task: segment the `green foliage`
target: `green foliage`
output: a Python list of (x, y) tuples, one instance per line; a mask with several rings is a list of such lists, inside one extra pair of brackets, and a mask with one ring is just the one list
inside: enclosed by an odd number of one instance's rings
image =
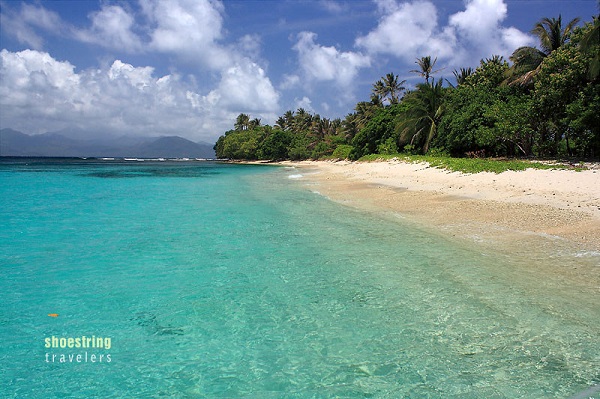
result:
[(560, 165), (553, 165), (536, 162), (531, 162), (520, 160), (499, 160), (475, 158), (427, 158), (423, 161), (429, 162), (430, 166), (455, 171), (466, 173), (473, 173), (486, 172), (501, 173), (507, 171), (519, 171), (529, 169), (563, 169), (567, 167)]
[(288, 152), (289, 158), (292, 160), (302, 160), (309, 159), (311, 154), (308, 148), (310, 144), (310, 141), (306, 135), (301, 133), (298, 133), (293, 135)]
[(545, 59), (568, 42), (571, 36), (572, 30), (579, 21), (579, 18), (572, 19), (563, 30), (562, 25), (562, 19), (560, 14), (558, 18), (544, 18), (533, 27), (532, 33), (539, 38), (541, 50), (533, 47), (521, 47), (514, 51), (510, 58), (514, 63), (508, 74), (507, 81), (511, 84), (518, 85), (530, 89), (538, 75)]
[(398, 76), (393, 73), (389, 73), (384, 77), (375, 83), (372, 90), (373, 94), (378, 97), (382, 100), (387, 99), (390, 104), (397, 104), (400, 98), (399, 95), (401, 92), (405, 90), (404, 84), (407, 82), (404, 80), (400, 81)]
[(566, 115), (563, 121), (567, 126), (567, 130), (571, 141), (569, 146), (566, 150), (581, 156), (590, 157), (596, 154), (600, 154), (600, 84), (589, 85), (577, 94), (579, 95), (566, 107)]
[(226, 135), (223, 140), (217, 148), (217, 157), (222, 158), (238, 159), (249, 160), (258, 159), (257, 153), (262, 140), (263, 132), (258, 129), (254, 130), (241, 130), (233, 131)]
[(312, 150), (310, 158), (315, 159), (320, 159), (328, 156), (332, 154), (333, 150), (327, 142), (323, 141), (318, 141), (314, 146), (313, 150)]
[(351, 155), (354, 160), (364, 155), (377, 152), (379, 145), (391, 138), (395, 141), (398, 138), (395, 132), (400, 114), (407, 110), (407, 102), (392, 105), (388, 107), (378, 109), (375, 114), (353, 139), (352, 144), (354, 148)]
[(287, 159), (289, 154), (289, 147), (292, 141), (292, 137), (290, 133), (284, 131), (279, 129), (274, 129), (263, 141), (258, 152), (258, 158), (261, 159), (280, 160)]
[(498, 87), (505, 79), (507, 72), (509, 69), (508, 63), (500, 56), (493, 56), (491, 57), (480, 61), (480, 65), (475, 70), (475, 71), (464, 79), (464, 84), (473, 86)]
[(482, 135), (492, 142), (493, 147), (492, 152), (495, 156), (502, 155), (516, 156), (515, 155), (529, 156), (532, 150), (535, 134), (529, 122), (531, 118), (530, 111), (533, 102), (530, 96), (522, 94), (520, 95), (511, 94), (507, 95), (500, 95), (498, 99), (485, 111), (484, 118), (490, 122), (491, 126), (482, 128)]
[(411, 154), (415, 155), (418, 153), (418, 149), (413, 145), (412, 144), (408, 144), (403, 147), (403, 151), (407, 154)]
[(377, 146), (377, 153), (382, 154), (394, 154), (398, 153), (397, 139), (391, 137), (387, 139), (382, 143)]
[(487, 129), (492, 126), (492, 122), (488, 118), (486, 112), (499, 98), (497, 90), (491, 90), (485, 85), (480, 86), (468, 85), (461, 85), (447, 94), (446, 105), (447, 111), (440, 121), (439, 135), (434, 145), (444, 148), (454, 156), (463, 156), (468, 152), (492, 148), (494, 140)]
[[(437, 59), (430, 56), (418, 58), (416, 72), (425, 78), (425, 83), (418, 84), (416, 89), (401, 96), (403, 81), (395, 73), (389, 73), (373, 85), (373, 94), (369, 101), (360, 101), (343, 120), (314, 115), (301, 108), (296, 111), (288, 111), (277, 119), (275, 127), (261, 125), (261, 120), (244, 113), (238, 116), (233, 129), (220, 136), (214, 147), (218, 157), (237, 159), (291, 159), (295, 160), (333, 158), (363, 159), (371, 154), (375, 157), (396, 156), (398, 151), (414, 154), (448, 154), (461, 157), (510, 156), (537, 156), (600, 157), (600, 42), (598, 18), (580, 28), (574, 28), (576, 21), (571, 21), (564, 29), (560, 18), (543, 18), (532, 31), (540, 40), (539, 47), (523, 47), (515, 50), (510, 58), (512, 66), (499, 55), (483, 59), (477, 68), (461, 68), (454, 72), (458, 86), (443, 87), (442, 81), (431, 77)], [(459, 160), (459, 164), (468, 163), (467, 170), (486, 169), (485, 162)]]
[(396, 154), (392, 155), (370, 154), (359, 159), (359, 161), (366, 162), (389, 160), (397, 160), (414, 163), (425, 162), (431, 167), (466, 173), (475, 173), (486, 172), (501, 173), (507, 171), (519, 171), (529, 169), (567, 169), (567, 166), (559, 164), (552, 164), (519, 160), (482, 159), (474, 158), (459, 158), (443, 156), (419, 155), (408, 155)]
[(437, 134), (438, 127), (444, 112), (444, 100), (445, 90), (442, 86), (442, 79), (436, 83), (433, 78), (431, 83), (424, 83), (417, 85), (417, 90), (410, 93), (406, 96), (404, 102), (407, 106), (401, 116), (401, 120), (396, 129), (399, 134), (399, 142), (402, 147), (409, 144), (421, 149), (422, 153), (427, 153), (430, 144)]
[[(546, 152), (541, 155), (600, 155), (600, 150), (596, 144), (598, 132), (597, 118), (589, 116), (596, 103), (599, 82), (589, 81), (588, 70), (593, 55), (587, 52), (582, 52), (580, 47), (572, 42), (554, 51), (544, 61), (536, 78), (534, 96), (533, 110), (538, 119), (539, 129), (542, 135), (540, 148)], [(579, 141), (579, 149), (570, 147), (570, 140)], [(565, 140), (564, 153), (560, 153), (560, 142)]]
[(600, 16), (596, 16), (594, 19), (593, 24), (588, 24), (584, 27), (582, 35), (576, 39), (579, 44), (582, 51), (591, 55), (592, 57), (588, 66), (588, 78), (593, 81), (600, 79)]
[(339, 144), (335, 149), (332, 155), (332, 158), (337, 159), (349, 159), (351, 151), (352, 151), (353, 147), (351, 145), (343, 144)]

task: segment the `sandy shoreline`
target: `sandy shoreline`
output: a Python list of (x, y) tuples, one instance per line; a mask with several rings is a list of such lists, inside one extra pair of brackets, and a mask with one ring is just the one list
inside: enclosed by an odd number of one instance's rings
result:
[(282, 164), (304, 169), (304, 180), (315, 186), (314, 190), (334, 200), (350, 206), (367, 209), (388, 211), (398, 216), (435, 229), (449, 236), (492, 245), (499, 243), (510, 244), (526, 252), (529, 245), (540, 245), (540, 238), (575, 247), (582, 251), (600, 251), (600, 170), (530, 170), (515, 172), (466, 174), (433, 168), (423, 163), (414, 164), (397, 161), (387, 161), (367, 163), (305, 161), (301, 162), (283, 162)]

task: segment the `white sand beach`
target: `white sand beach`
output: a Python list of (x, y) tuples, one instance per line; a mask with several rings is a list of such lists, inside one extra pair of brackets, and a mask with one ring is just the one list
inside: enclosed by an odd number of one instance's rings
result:
[(430, 167), (425, 163), (408, 163), (394, 160), (377, 162), (298, 162), (285, 164), (305, 169), (304, 174), (307, 183), (315, 185), (314, 190), (334, 200), (350, 206), (388, 211), (398, 216), (433, 228), (449, 236), (496, 245), (503, 242), (515, 246), (537, 245), (539, 237), (575, 246), (583, 251), (600, 251), (600, 169), (578, 170), (547, 170), (529, 169), (525, 171), (509, 171), (498, 174), (487, 172), (468, 174)]

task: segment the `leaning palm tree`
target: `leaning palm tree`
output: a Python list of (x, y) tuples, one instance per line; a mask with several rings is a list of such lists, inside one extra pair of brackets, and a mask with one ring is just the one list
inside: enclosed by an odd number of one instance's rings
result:
[(431, 83), (422, 83), (417, 85), (417, 89), (406, 96), (404, 101), (408, 102), (408, 110), (406, 111), (404, 120), (396, 127), (400, 134), (400, 144), (410, 144), (421, 149), (422, 153), (427, 153), (430, 143), (437, 133), (437, 129), (444, 112), (443, 101), (444, 90), (441, 78), (437, 83), (433, 78)]
[(545, 54), (548, 55), (562, 46), (568, 41), (571, 32), (575, 26), (580, 20), (580, 18), (575, 18), (568, 23), (566, 27), (562, 31), (562, 18), (560, 14), (557, 20), (555, 17), (551, 19), (547, 18), (543, 18), (540, 22), (537, 23), (532, 31), (540, 40), (542, 49)]
[(418, 58), (416, 62), (419, 66), (419, 69), (411, 70), (410, 72), (418, 73), (420, 76), (424, 77), (427, 83), (429, 83), (429, 79), (431, 75), (438, 72), (442, 70), (442, 69), (437, 70), (433, 71), (434, 66), (437, 61), (437, 57), (431, 62), (431, 56), (423, 56), (425, 57)]
[(562, 27), (562, 18), (560, 14), (558, 18), (544, 18), (539, 22), (535, 26), (531, 32), (539, 38), (540, 42), (540, 49), (528, 46), (518, 48), (513, 53), (509, 59), (514, 63), (511, 71), (511, 75), (508, 80), (508, 84), (518, 84), (524, 86), (531, 86), (534, 78), (539, 72), (541, 67), (542, 61), (553, 52), (568, 42), (571, 32), (580, 19), (576, 18), (570, 21), (564, 29)]
[[(593, 18), (593, 27), (585, 34), (580, 43), (580, 45), (583, 51), (594, 51), (594, 56), (590, 62), (588, 71), (588, 75), (591, 80), (597, 79), (600, 75), (600, 51), (595, 50), (600, 44), (600, 16)], [(600, 7), (600, 0), (599, 2), (599, 9)]]

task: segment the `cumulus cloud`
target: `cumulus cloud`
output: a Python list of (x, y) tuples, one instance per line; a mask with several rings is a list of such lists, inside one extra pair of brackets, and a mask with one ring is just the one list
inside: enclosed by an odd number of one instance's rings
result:
[(334, 47), (329, 47), (320, 45), (315, 42), (317, 35), (314, 33), (305, 31), (298, 34), (296, 43), (293, 48), (298, 53), (299, 63), (304, 74), (309, 80), (318, 81), (330, 81), (335, 83), (342, 88), (348, 88), (358, 75), (360, 69), (366, 67), (370, 66), (371, 62), (369, 57), (360, 53), (354, 52), (344, 52), (340, 51)]
[(296, 110), (301, 108), (310, 113), (316, 113), (312, 105), (312, 101), (307, 97), (305, 96), (300, 99), (296, 98), (294, 101), (295, 105), (294, 109), (296, 109)]
[(10, 114), (9, 107), (14, 107), (22, 110), (21, 116), (26, 117), (28, 107), (37, 105), (37, 113), (44, 115), (59, 115), (59, 110), (53, 106), (45, 106), (38, 101), (47, 98), (53, 98), (53, 104), (61, 104), (69, 101), (70, 93), (77, 89), (80, 83), (80, 79), (74, 72), (74, 66), (67, 62), (61, 62), (54, 60), (48, 53), (41, 53), (34, 50), (27, 50), (17, 53), (12, 53), (2, 49), (0, 53), (0, 75), (1, 79), (0, 90), (0, 104), (3, 108), (3, 120)]
[(229, 108), (235, 108), (257, 112), (261, 110), (272, 111), (276, 111), (278, 107), (278, 95), (262, 68), (247, 59), (246, 62), (237, 64), (229, 68), (223, 72), (221, 81), (217, 89), (222, 99), (221, 103)]
[(194, 140), (212, 140), (229, 128), (235, 113), (251, 111), (273, 119), (278, 106), (278, 95), (259, 66), (250, 61), (225, 70), (220, 83), (216, 89), (203, 96), (191, 84), (175, 74), (156, 76), (153, 67), (137, 67), (116, 59), (110, 67), (75, 72), (75, 66), (66, 61), (58, 61), (47, 53), (31, 50), (16, 52), (1, 50), (0, 55), (0, 106), (3, 112), (2, 127), (10, 127), (30, 133), (37, 133), (75, 127), (95, 132), (102, 130), (114, 133), (140, 135), (182, 135)]
[[(226, 130), (239, 112), (252, 113), (266, 121), (274, 121), (278, 107), (279, 95), (257, 59), (261, 44), (259, 36), (248, 34), (229, 44), (223, 44), (223, 4), (216, 0), (140, 0), (137, 12), (126, 5), (103, 4), (99, 10), (89, 14), (90, 26), (82, 28), (67, 25), (59, 17), (40, 6), (23, 5), (19, 12), (7, 7), (2, 13), (2, 24), (11, 14), (16, 24), (25, 44), (36, 44), (36, 49), (43, 47), (43, 41), (36, 33), (36, 29), (48, 30), (55, 25), (66, 26), (61, 33), (74, 39), (127, 53), (143, 54), (147, 53), (170, 54), (211, 74), (189, 76), (184, 80), (175, 73), (156, 77), (154, 68), (147, 66), (135, 66), (119, 60), (100, 68), (74, 72), (76, 67), (68, 62), (58, 61), (46, 52), (30, 50), (14, 53), (3, 49), (0, 87), (3, 125), (29, 132), (51, 131), (74, 126), (94, 126), (99, 129), (130, 134), (191, 134), (211, 140)], [(205, 92), (198, 92), (197, 79)]]
[(232, 56), (228, 49), (218, 43), (223, 37), (223, 19), (222, 14), (224, 10), (222, 3), (218, 1), (204, 0), (174, 0), (170, 1), (152, 0), (143, 0), (141, 4), (144, 12), (150, 21), (151, 29), (149, 47), (158, 51), (175, 54), (185, 59), (202, 62), (206, 66), (219, 69), (230, 65)]
[(90, 17), (92, 24), (90, 28), (82, 30), (75, 30), (74, 36), (78, 39), (85, 42), (98, 44), (105, 47), (116, 48), (129, 52), (136, 52), (142, 49), (142, 43), (140, 39), (132, 30), (135, 22), (134, 17), (121, 7), (114, 5), (104, 5), (100, 11), (91, 14)]
[(533, 40), (528, 34), (524, 33), (513, 27), (506, 28), (501, 26), (501, 22), (507, 17), (507, 7), (503, 0), (471, 0), (467, 2), (465, 10), (450, 16), (449, 21), (449, 26), (454, 30), (466, 47), (470, 46), (475, 53), (482, 54), (478, 58), (486, 57), (495, 54), (502, 55), (507, 58), (516, 48), (526, 45), (533, 45)]
[(412, 61), (415, 55), (428, 47), (431, 39), (434, 38), (438, 24), (437, 9), (433, 4), (427, 1), (416, 1), (412, 3), (399, 4), (394, 1), (378, 1), (378, 11), (382, 14), (376, 28), (365, 36), (357, 37), (356, 45), (367, 50), (372, 53), (378, 53), (389, 54)]
[(56, 14), (42, 7), (23, 4), (20, 11), (5, 6), (1, 14), (3, 31), (14, 36), (21, 42), (39, 50), (43, 49), (44, 41), (38, 31), (57, 32), (76, 40), (127, 53), (141, 53), (156, 52), (176, 55), (179, 59), (218, 71), (230, 66), (237, 61), (237, 54), (241, 52), (246, 56), (257, 50), (260, 44), (257, 36), (246, 35), (236, 44), (226, 45), (221, 42), (224, 38), (223, 20), (224, 6), (219, 0), (140, 0), (137, 12), (127, 5), (102, 4), (101, 9), (89, 14), (90, 26), (81, 28), (73, 26), (64, 21)]
[(437, 57), (446, 64), (454, 68), (477, 64), (480, 59), (496, 54), (508, 57), (516, 48), (534, 43), (530, 36), (513, 27), (502, 27), (501, 22), (507, 17), (507, 7), (503, 0), (465, 0), (465, 9), (450, 16), (447, 26), (439, 26), (437, 9), (432, 2), (422, 0), (400, 3), (395, 0), (377, 0), (376, 2), (380, 17), (377, 26), (369, 33), (356, 39), (355, 44), (369, 53), (392, 55), (407, 62), (426, 55)]

